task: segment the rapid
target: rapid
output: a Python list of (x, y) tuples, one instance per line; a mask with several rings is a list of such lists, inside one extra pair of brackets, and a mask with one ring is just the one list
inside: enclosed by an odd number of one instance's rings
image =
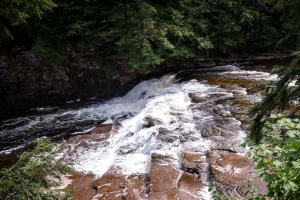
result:
[[(212, 161), (216, 152), (223, 155), (223, 151), (243, 156), (247, 151), (241, 145), (248, 133), (251, 122), (247, 115), (248, 109), (256, 102), (260, 101), (262, 97), (261, 91), (257, 88), (257, 84), (265, 83), (276, 80), (277, 76), (261, 71), (257, 71), (231, 65), (227, 65), (207, 69), (191, 70), (165, 75), (161, 77), (143, 81), (137, 85), (123, 97), (114, 98), (106, 102), (97, 103), (76, 108), (38, 108), (40, 114), (0, 121), (0, 157), (4, 159), (27, 147), (38, 137), (50, 138), (60, 144), (67, 142), (67, 148), (62, 154), (65, 160), (74, 162), (74, 167), (76, 171), (95, 174), (96, 178), (100, 178), (109, 171), (128, 176), (132, 174), (150, 174), (150, 188), (146, 193), (145, 199), (157, 195), (151, 185), (152, 172), (156, 170), (151, 167), (158, 164), (176, 169), (180, 175), (176, 176), (179, 184), (184, 173), (205, 176), (201, 179), (202, 185), (196, 192), (191, 191), (180, 185), (178, 191), (179, 198), (184, 192), (196, 199), (212, 199), (209, 189), (210, 175), (215, 172), (212, 168)], [(76, 135), (89, 134), (97, 124), (113, 124), (108, 138), (96, 140), (86, 140), (87, 145), (83, 146), (72, 142), (68, 143), (68, 139)], [(201, 168), (196, 170), (187, 165), (183, 154), (202, 155)], [(237, 196), (241, 195), (238, 187), (232, 186), (231, 191)]]

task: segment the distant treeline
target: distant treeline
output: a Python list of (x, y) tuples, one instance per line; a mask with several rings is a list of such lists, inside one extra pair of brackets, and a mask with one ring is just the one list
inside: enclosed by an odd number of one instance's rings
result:
[(298, 41), (299, 29), (289, 18), (290, 14), (299, 15), (299, 0), (286, 2), (279, 0), (220, 0), (216, 1), (212, 0), (100, 0), (41, 0), (37, 1), (25, 0), (3, 0), (0, 4), (0, 53), (10, 53), (15, 45), (24, 50), (33, 49), (35, 54), (42, 57), (48, 64), (54, 64), (62, 60), (62, 53), (67, 49), (73, 51), (96, 51), (100, 55), (99, 65), (105, 69), (111, 69), (114, 65), (112, 57), (117, 54), (125, 55), (129, 67), (133, 70), (147, 71), (148, 66), (154, 66), (173, 58), (193, 56), (197, 53), (208, 56), (224, 53), (254, 54), (258, 52), (279, 51), (289, 49), (296, 49)]

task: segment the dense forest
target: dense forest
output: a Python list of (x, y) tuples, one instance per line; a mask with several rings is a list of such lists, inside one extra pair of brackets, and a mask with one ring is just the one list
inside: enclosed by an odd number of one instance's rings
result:
[[(297, 199), (300, 191), (300, 149), (299, 104), (300, 88), (299, 84), (300, 66), (300, 0), (287, 1), (283, 0), (172, 0), (104, 0), (100, 1), (94, 0), (3, 0), (0, 4), (0, 54), (11, 54), (15, 48), (25, 51), (32, 50), (37, 56), (42, 57), (50, 66), (60, 62), (65, 51), (83, 52), (88, 51), (96, 52), (99, 56), (98, 64), (104, 70), (114, 69), (114, 56), (119, 55), (126, 57), (128, 67), (133, 71), (147, 72), (148, 66), (156, 66), (166, 61), (181, 57), (185, 58), (200, 55), (207, 57), (234, 54), (249, 55), (261, 52), (293, 50), (295, 57), (289, 68), (277, 67), (274, 71), (278, 76), (280, 80), (269, 85), (265, 98), (249, 112), (254, 121), (250, 136), (253, 142), (247, 142), (251, 147), (250, 154), (258, 164), (258, 169), (261, 173), (263, 180), (269, 182), (269, 193), (265, 196), (257, 197), (261, 200), (267, 196), (273, 199)], [(289, 108), (289, 117), (273, 113), (283, 111)]]
[[(33, 49), (36, 55), (40, 56), (51, 65), (60, 61), (63, 53), (66, 49), (74, 51), (96, 51), (99, 55), (99, 65), (106, 70), (114, 67), (113, 55), (122, 54), (127, 58), (127, 64), (132, 70), (147, 71), (148, 66), (154, 66), (172, 58), (189, 57), (199, 54), (208, 56), (234, 53), (250, 54), (269, 51), (280, 51), (288, 49), (295, 49), (298, 34), (296, 25), (297, 21), (286, 23), (281, 19), (289, 18), (293, 15), (298, 15), (296, 7), (290, 5), (278, 10), (274, 10), (271, 5), (255, 0), (225, 0), (215, 1), (179, 0), (173, 1), (165, 0), (161, 1), (151, 0), (121, 0), (115, 1), (107, 0), (103, 1), (89, 0), (82, 1), (76, 0), (46, 0), (34, 1), (4, 0), (0, 5), (1, 53), (10, 53), (15, 46), (24, 50)], [(296, 10), (294, 14), (287, 10), (291, 6)], [(280, 8), (281, 0), (275, 6)], [(271, 0), (265, 3), (276, 3)]]

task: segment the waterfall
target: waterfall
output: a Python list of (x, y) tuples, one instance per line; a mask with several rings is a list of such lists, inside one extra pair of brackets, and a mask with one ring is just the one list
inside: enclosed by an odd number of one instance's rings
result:
[[(113, 125), (108, 137), (99, 135), (97, 139), (93, 140), (87, 139), (83, 142), (73, 141), (65, 143), (67, 147), (62, 156), (65, 160), (74, 162), (74, 167), (76, 171), (95, 174), (98, 179), (111, 170), (124, 175), (139, 174), (150, 174), (152, 167), (156, 165), (158, 161), (153, 161), (158, 157), (159, 165), (167, 166), (178, 171), (178, 182), (181, 176), (194, 176), (195, 170), (188, 167), (184, 155), (196, 155), (200, 157), (202, 167), (198, 173), (209, 177), (210, 170), (209, 153), (218, 151), (233, 152), (242, 156), (246, 150), (240, 146), (247, 134), (245, 127), (246, 109), (251, 105), (261, 99), (261, 94), (247, 91), (251, 85), (276, 79), (278, 77), (262, 72), (241, 70), (235, 66), (221, 66), (214, 69), (189, 71), (182, 71), (174, 75), (166, 75), (160, 78), (143, 81), (137, 85), (123, 97), (114, 98), (108, 101), (73, 109), (44, 109), (40, 108), (41, 114), (37, 116), (29, 116), (6, 120), (0, 123), (0, 138), (9, 145), (3, 147), (0, 154), (8, 154), (18, 148), (22, 148), (33, 141), (37, 137), (61, 138), (61, 142), (66, 135), (71, 136), (88, 133), (99, 123), (106, 124), (112, 123)], [(211, 194), (208, 192), (209, 178), (203, 178), (202, 185), (193, 195), (198, 194), (204, 199), (210, 199)]]

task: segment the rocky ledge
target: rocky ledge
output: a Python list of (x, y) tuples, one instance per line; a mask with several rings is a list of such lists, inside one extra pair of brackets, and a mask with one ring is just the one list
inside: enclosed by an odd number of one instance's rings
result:
[[(161, 199), (168, 200), (178, 199), (183, 200), (202, 200), (209, 199), (213, 194), (208, 191), (210, 187), (215, 191), (224, 196), (236, 199), (242, 199), (249, 188), (256, 188), (254, 192), (265, 193), (267, 188), (265, 183), (260, 180), (255, 170), (253, 161), (244, 155), (246, 150), (240, 146), (246, 135), (240, 121), (236, 120), (226, 106), (222, 106), (222, 102), (227, 105), (236, 95), (242, 98), (252, 98), (252, 96), (238, 92), (229, 94), (225, 89), (218, 87), (206, 87), (195, 81), (191, 81), (186, 86), (184, 90), (187, 94), (167, 93), (164, 99), (153, 99), (154, 106), (161, 106), (159, 110), (154, 111), (152, 106), (144, 108), (143, 112), (147, 114), (130, 125), (140, 127), (137, 129), (124, 128), (124, 123), (116, 123), (112, 125), (102, 124), (97, 126), (90, 134), (76, 136), (65, 142), (65, 160), (80, 158), (84, 160), (80, 165), (90, 158), (95, 168), (102, 168), (105, 162), (93, 163), (98, 158), (99, 147), (106, 150), (99, 156), (111, 156), (107, 147), (112, 147), (115, 152), (114, 162), (107, 165), (107, 169), (99, 176), (88, 173), (76, 173), (68, 177), (74, 181), (66, 187), (76, 191), (74, 199), (78, 200), (93, 199), (103, 200), (114, 199), (142, 200), (146, 199), (155, 200)], [(129, 158), (124, 161), (138, 164), (145, 161), (148, 168), (142, 173), (122, 170), (124, 165), (120, 159), (134, 153), (140, 146), (148, 146), (152, 150), (146, 151), (147, 159), (135, 162)], [(174, 154), (165, 153), (170, 149), (175, 149)], [(85, 157), (95, 154), (97, 151), (97, 157), (87, 158)], [(112, 143), (117, 139), (121, 143)], [(127, 167), (135, 167), (126, 163)], [(150, 132), (148, 140), (146, 136)], [(139, 159), (137, 156), (132, 159)], [(151, 105), (151, 101), (146, 105)]]
[[(87, 174), (76, 172), (65, 177), (72, 182), (65, 187), (75, 191), (73, 200), (107, 200), (111, 199), (122, 200), (126, 199), (135, 200), (151, 199), (156, 200), (160, 199), (169, 200), (179, 199), (182, 200), (193, 200), (207, 199), (201, 191), (210, 184), (214, 184), (217, 192), (226, 196), (238, 199), (242, 198), (250, 186), (257, 188), (254, 192), (263, 193), (267, 192), (267, 185), (259, 179), (257, 174), (254, 169), (255, 165), (252, 160), (245, 156), (240, 155), (236, 153), (225, 151), (213, 150), (206, 153), (192, 152), (182, 152), (181, 156), (182, 164), (180, 168), (174, 165), (173, 158), (163, 155), (155, 153), (151, 155), (151, 166), (150, 173), (140, 174), (121, 174), (117, 168), (111, 167), (102, 177), (98, 178), (92, 174)], [(91, 134), (74, 137), (67, 142), (66, 146), (75, 146), (74, 151), (76, 151), (76, 147), (81, 146), (88, 148), (89, 141), (96, 141), (108, 139), (110, 125), (102, 125), (95, 128)], [(69, 153), (73, 150), (68, 149)]]

